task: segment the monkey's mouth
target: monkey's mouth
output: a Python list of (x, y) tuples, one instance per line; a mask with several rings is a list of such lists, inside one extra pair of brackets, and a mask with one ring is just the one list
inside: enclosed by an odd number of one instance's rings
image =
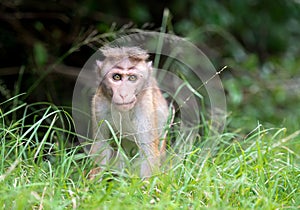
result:
[(132, 109), (134, 107), (136, 100), (131, 100), (133, 101), (121, 103), (115, 102), (114, 104), (116, 108), (120, 111), (128, 111)]
[(123, 106), (132, 104), (136, 101), (134, 99), (133, 101), (122, 103), (113, 103), (118, 106)]

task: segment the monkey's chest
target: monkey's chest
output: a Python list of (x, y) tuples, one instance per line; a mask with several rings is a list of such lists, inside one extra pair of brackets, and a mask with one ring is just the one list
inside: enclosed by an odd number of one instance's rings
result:
[[(110, 142), (110, 146), (116, 151), (124, 151), (127, 156), (130, 157), (134, 157), (138, 152), (138, 142), (135, 133), (131, 132), (125, 132), (128, 130), (126, 130), (122, 132), (116, 132), (114, 136), (118, 138), (112, 138), (112, 140)], [(130, 131), (132, 131), (131, 129)]]
[(121, 146), (128, 156), (133, 157), (138, 151), (138, 139), (139, 131), (137, 121), (133, 120), (131, 116), (129, 115), (119, 115), (113, 117), (113, 132), (115, 132), (115, 134), (118, 140), (118, 145), (116, 145), (116, 141), (113, 145), (114, 149), (119, 149), (117, 148)]
[(125, 113), (116, 113), (112, 114), (111, 122), (110, 122), (112, 126), (114, 131), (120, 135), (125, 138), (133, 138), (136, 133), (137, 135), (138, 131), (138, 125), (136, 120), (133, 119), (135, 118), (131, 113), (127, 113), (127, 112)]

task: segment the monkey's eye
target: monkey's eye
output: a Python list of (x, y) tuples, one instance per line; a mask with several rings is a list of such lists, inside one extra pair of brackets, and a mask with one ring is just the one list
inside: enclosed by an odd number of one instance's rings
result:
[(111, 77), (116, 81), (122, 80), (121, 79), (121, 75), (119, 74), (115, 74)]
[(137, 76), (135, 75), (130, 75), (128, 79), (130, 81), (136, 81), (137, 80)]

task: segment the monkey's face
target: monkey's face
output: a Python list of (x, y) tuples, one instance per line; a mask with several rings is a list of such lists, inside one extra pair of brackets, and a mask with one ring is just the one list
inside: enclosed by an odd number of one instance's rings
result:
[(105, 87), (111, 95), (110, 96), (112, 101), (112, 105), (120, 111), (128, 111), (132, 109), (135, 105), (137, 101), (137, 96), (144, 88), (149, 76), (149, 67), (146, 62), (134, 63), (130, 62), (127, 58), (124, 61), (120, 62), (111, 69), (105, 76), (104, 83)]

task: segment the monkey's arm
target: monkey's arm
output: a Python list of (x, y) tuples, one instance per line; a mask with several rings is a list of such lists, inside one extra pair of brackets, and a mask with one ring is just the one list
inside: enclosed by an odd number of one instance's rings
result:
[[(107, 107), (105, 99), (96, 95), (95, 95), (92, 101), (92, 111), (93, 137), (93, 141), (89, 154), (94, 159), (95, 163), (102, 167), (107, 165), (113, 156), (114, 155), (114, 151), (109, 142), (110, 138), (110, 132), (107, 123), (103, 120), (107, 119), (107, 113), (109, 113), (109, 111)], [(90, 172), (92, 176), (96, 175), (99, 171), (100, 170), (96, 169)]]
[(135, 114), (139, 116), (136, 122), (137, 130), (137, 134), (136, 136), (137, 140), (137, 144), (139, 148), (141, 161), (140, 177), (148, 177), (159, 170), (161, 160), (165, 152), (165, 148), (160, 146), (165, 144), (165, 139), (163, 139), (164, 127), (166, 123), (168, 115), (168, 109), (167, 104), (163, 98), (160, 92), (158, 94), (154, 94), (154, 96), (152, 99), (153, 89), (144, 95), (149, 102), (143, 104), (148, 107), (139, 106)]

